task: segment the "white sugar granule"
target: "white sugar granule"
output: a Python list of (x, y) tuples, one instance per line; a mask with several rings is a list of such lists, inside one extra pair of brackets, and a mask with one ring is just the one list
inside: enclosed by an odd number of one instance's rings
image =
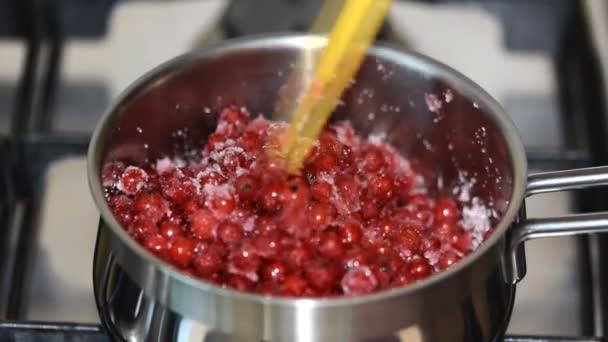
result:
[(472, 200), (470, 205), (463, 206), (462, 211), (462, 218), (461, 223), (463, 227), (471, 233), (473, 246), (474, 250), (483, 240), (483, 236), (490, 228), (490, 218), (493, 214), (493, 211), (483, 204), (478, 197), (474, 197)]
[(441, 100), (434, 94), (425, 94), (424, 97), (428, 110), (434, 113), (438, 113), (442, 107), (443, 104)]

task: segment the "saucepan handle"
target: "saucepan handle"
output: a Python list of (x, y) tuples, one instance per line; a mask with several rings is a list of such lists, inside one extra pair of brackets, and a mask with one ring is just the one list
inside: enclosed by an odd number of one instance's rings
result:
[[(514, 225), (508, 236), (508, 250), (510, 261), (511, 281), (515, 284), (525, 276), (526, 268), (523, 246), (525, 241), (538, 238), (608, 232), (608, 211), (585, 214), (575, 214), (561, 217), (528, 219), (524, 219)], [(588, 188), (608, 185), (608, 166), (587, 168), (535, 174), (528, 176), (527, 196), (544, 193)]]

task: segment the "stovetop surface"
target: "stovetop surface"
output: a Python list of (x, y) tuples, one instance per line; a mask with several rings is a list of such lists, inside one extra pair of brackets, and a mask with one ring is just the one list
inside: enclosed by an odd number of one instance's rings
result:
[[(180, 53), (222, 40), (239, 30), (258, 29), (249, 25), (228, 25), (225, 21), (234, 20), (234, 2), (223, 0), (157, 2), (153, 1), (123, 2), (114, 5), (101, 38), (85, 39), (93, 30), (81, 29), (79, 38), (62, 41), (53, 102), (34, 97), (31, 111), (42, 110), (54, 118), (47, 124), (32, 130), (35, 134), (23, 135), (26, 165), (34, 165), (23, 175), (32, 184), (23, 192), (34, 194), (12, 209), (23, 214), (35, 212), (35, 219), (28, 220), (28, 215), (14, 215), (10, 225), (28, 227), (32, 234), (25, 241), (33, 247), (27, 252), (19, 252), (29, 262), (23, 266), (27, 274), (11, 285), (20, 284), (14, 310), (7, 317), (18, 322), (0, 324), (0, 340), (35, 341), (71, 340), (76, 341), (101, 341), (105, 336), (100, 328), (92, 293), (91, 266), (98, 214), (88, 193), (84, 154), (89, 135), (99, 116), (123, 88), (150, 68)], [(541, 45), (530, 33), (530, 18), (541, 17), (539, 7), (516, 8), (508, 1), (447, 1), (443, 4), (397, 1), (391, 10), (384, 38), (399, 47), (414, 49), (442, 61), (469, 76), (492, 94), (511, 115), (522, 136), (536, 171), (587, 165), (589, 156), (572, 141), (570, 122), (563, 120), (565, 109), (560, 60), (554, 57), (560, 43), (549, 31), (553, 24), (558, 38), (563, 34), (558, 25), (564, 14), (551, 6), (555, 16), (543, 23), (548, 30)], [(575, 336), (594, 334), (588, 323), (587, 274), (582, 273), (581, 265), (587, 258), (585, 245), (577, 238), (566, 237), (532, 242), (527, 245), (528, 275), (518, 287), (515, 306), (508, 334), (544, 336)], [(23, 108), (20, 95), (26, 90), (19, 86), (26, 68), (23, 63), (28, 55), (29, 45), (20, 40), (0, 38), (0, 51), (3, 56), (0, 66), (0, 135), (7, 134), (17, 126), (9, 120), (15, 108)], [(554, 216), (577, 210), (577, 200), (570, 193), (536, 197), (527, 202), (529, 216)], [(523, 338), (506, 341), (550, 341), (545, 337)], [(0, 303), (0, 311), (6, 309), (7, 303)], [(284, 2), (268, 0), (269, 5)], [(96, 4), (111, 2), (98, 0)]]

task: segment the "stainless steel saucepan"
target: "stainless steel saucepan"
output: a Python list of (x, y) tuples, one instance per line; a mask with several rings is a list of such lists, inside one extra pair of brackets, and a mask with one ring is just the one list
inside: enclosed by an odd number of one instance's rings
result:
[(420, 341), (494, 341), (501, 337), (509, 320), (517, 283), (525, 274), (524, 241), (535, 238), (608, 231), (608, 212), (544, 219), (525, 219), (524, 197), (539, 193), (608, 185), (608, 168), (604, 167), (540, 174), (528, 176), (525, 152), (517, 132), (508, 116), (494, 99), (470, 80), (450, 68), (423, 56), (382, 47), (374, 47), (333, 118), (350, 120), (359, 134), (382, 134), (429, 179), (442, 179), (441, 184), (431, 183), (436, 191), (464, 191), (471, 202), (475, 198), (493, 207), (499, 218), (493, 234), (473, 253), (449, 269), (411, 286), (359, 297), (331, 299), (280, 299), (241, 293), (213, 286), (183, 274), (146, 251), (121, 228), (105, 201), (100, 176), (102, 163), (112, 160), (140, 163), (160, 157), (187, 151), (187, 146), (201, 146), (216, 123), (216, 117), (208, 112), (232, 104), (245, 106), (255, 113), (273, 113), (278, 99), (288, 109), (306, 77), (287, 79), (298, 72), (297, 56), (311, 56), (325, 45), (325, 38), (299, 35), (285, 35), (237, 40), (175, 58), (148, 73), (130, 86), (101, 119), (93, 135), (88, 155), (88, 175), (92, 194), (101, 214), (93, 271), (95, 296), (102, 321), (117, 340), (138, 341)]

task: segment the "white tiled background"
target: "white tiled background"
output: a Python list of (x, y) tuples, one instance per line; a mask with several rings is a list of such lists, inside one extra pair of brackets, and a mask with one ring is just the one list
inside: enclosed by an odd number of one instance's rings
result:
[[(527, 145), (534, 147), (559, 146), (561, 128), (556, 118), (556, 99), (555, 78), (551, 61), (542, 55), (510, 53), (503, 48), (500, 26), (495, 18), (474, 6), (433, 6), (397, 2), (392, 8), (390, 18), (393, 30), (413, 47), (454, 67), (475, 80), (502, 102), (518, 126)], [(107, 37), (100, 41), (89, 42), (77, 41), (67, 43), (61, 81), (66, 84), (94, 84), (102, 90), (84, 112), (74, 105), (83, 99), (78, 95), (78, 87), (66, 87), (60, 93), (57, 125), (66, 131), (90, 131), (103, 107), (134, 79), (155, 65), (179, 53), (191, 49), (211, 33), (226, 5), (224, 0), (157, 2), (125, 2), (116, 7)], [(89, 322), (97, 322), (91, 287), (91, 262), (97, 223), (97, 212), (89, 196), (86, 182), (85, 163), (82, 158), (72, 158), (55, 163), (48, 171), (40, 232), (40, 248), (33, 281), (31, 307), (28, 313), (29, 319)], [(523, 334), (577, 335), (580, 328), (576, 316), (578, 307), (575, 249), (574, 239), (561, 238), (530, 242), (527, 249), (529, 274), (518, 288), (516, 305), (509, 332)], [(19, 72), (23, 49), (19, 42), (0, 41), (0, 84), (14, 83)], [(555, 215), (569, 211), (567, 195), (553, 195), (529, 200), (529, 213), (534, 216)], [(0, 128), (6, 129), (6, 118), (11, 104), (0, 101)], [(531, 104), (523, 99), (537, 99)]]

